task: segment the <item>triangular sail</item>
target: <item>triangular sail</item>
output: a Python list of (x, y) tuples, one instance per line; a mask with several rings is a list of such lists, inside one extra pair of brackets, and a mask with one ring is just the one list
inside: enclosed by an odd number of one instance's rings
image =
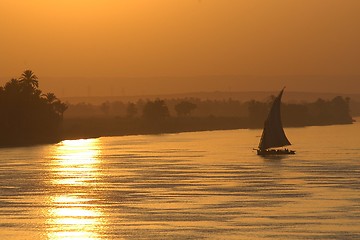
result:
[(280, 108), (281, 104), (281, 100), (284, 89), (280, 92), (280, 93), (275, 99), (272, 106), (267, 119), (266, 120), (264, 125), (264, 129), (262, 135), (259, 145), (259, 149), (261, 150), (265, 150), (269, 148), (281, 147), (286, 146), (291, 144), (287, 138), (283, 129), (281, 118)]

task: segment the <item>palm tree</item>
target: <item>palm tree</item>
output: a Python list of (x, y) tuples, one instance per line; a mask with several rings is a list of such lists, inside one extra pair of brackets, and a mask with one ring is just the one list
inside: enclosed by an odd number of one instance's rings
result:
[(58, 100), (57, 99), (54, 103), (53, 101), (53, 105), (55, 110), (61, 117), (62, 119), (63, 117), (63, 115), (66, 110), (67, 110), (68, 106), (64, 103)]
[(20, 84), (19, 86), (19, 81), (17, 79), (13, 78), (10, 81), (5, 84), (4, 89), (5, 91), (10, 92), (19, 92), (21, 88)]
[(57, 100), (58, 100), (54, 93), (48, 93), (41, 95), (44, 96), (48, 103), (51, 104), (55, 102)]
[(38, 82), (38, 78), (34, 73), (32, 70), (25, 70), (22, 74), (20, 78), (19, 77), (19, 82), (25, 85), (26, 86), (31, 86), (33, 88), (38, 88), (39, 86)]

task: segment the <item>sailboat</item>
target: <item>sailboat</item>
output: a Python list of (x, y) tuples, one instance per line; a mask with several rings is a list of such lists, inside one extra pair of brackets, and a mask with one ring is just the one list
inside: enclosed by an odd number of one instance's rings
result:
[(275, 98), (270, 111), (266, 120), (265, 119), (264, 127), (259, 145), (257, 151), (257, 155), (267, 155), (290, 154), (295, 154), (295, 150), (290, 150), (286, 148), (280, 149), (291, 144), (286, 136), (282, 125), (280, 108), (281, 104), (281, 100), (285, 87), (280, 92), (278, 96)]

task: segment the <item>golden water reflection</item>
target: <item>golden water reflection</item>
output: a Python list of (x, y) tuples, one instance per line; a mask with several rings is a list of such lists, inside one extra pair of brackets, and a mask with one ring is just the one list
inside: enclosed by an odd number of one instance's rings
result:
[(75, 239), (91, 240), (101, 238), (100, 234), (104, 221), (102, 217), (102, 212), (97, 203), (98, 201), (96, 193), (97, 180), (100, 176), (100, 158), (99, 160), (100, 150), (98, 139), (89, 139), (87, 140), (70, 140), (61, 142), (55, 149), (52, 165), (52, 176), (53, 193), (49, 200), (51, 207), (47, 213), (48, 217), (47, 221), (48, 229), (47, 237), (54, 240)]

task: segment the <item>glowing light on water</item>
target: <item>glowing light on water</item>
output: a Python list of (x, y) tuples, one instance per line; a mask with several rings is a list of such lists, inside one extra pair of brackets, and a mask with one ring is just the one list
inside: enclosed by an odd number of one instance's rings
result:
[(51, 197), (49, 201), (51, 206), (47, 213), (48, 217), (47, 224), (49, 226), (47, 235), (49, 239), (81, 239), (85, 240), (99, 239), (99, 231), (103, 222), (102, 217), (102, 213), (98, 207), (94, 202), (96, 199), (92, 196), (92, 192), (96, 184), (96, 180), (99, 176), (99, 167), (100, 161), (98, 156), (100, 152), (97, 139), (90, 139), (88, 140), (76, 140), (64, 141), (58, 145), (53, 159), (52, 168), (54, 175), (52, 182), (57, 188), (60, 188), (60, 194)]

